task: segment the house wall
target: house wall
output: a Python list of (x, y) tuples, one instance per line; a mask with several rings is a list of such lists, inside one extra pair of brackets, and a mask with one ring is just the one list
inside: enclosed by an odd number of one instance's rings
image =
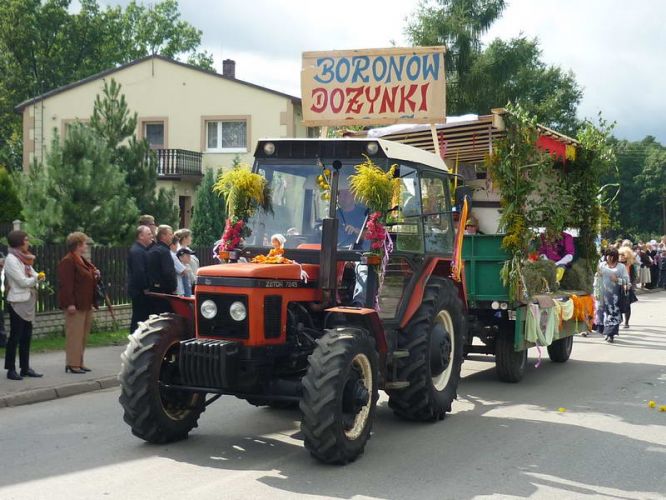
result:
[[(206, 153), (204, 117), (248, 117), (248, 146), (246, 151), (238, 154), (243, 162), (251, 163), (254, 145), (260, 137), (306, 136), (306, 129), (302, 126), (299, 107), (288, 98), (263, 90), (156, 58), (118, 70), (105, 78), (113, 78), (121, 84), (129, 109), (138, 113), (139, 123), (142, 119), (167, 118), (166, 147), (204, 152), (203, 166), (217, 168), (230, 166), (237, 153)], [(103, 91), (104, 79), (97, 79), (64, 91), (25, 108), (23, 112), (24, 138), (24, 167), (26, 171), (34, 158), (42, 160), (56, 130), (61, 134), (65, 124), (75, 119), (87, 120), (91, 116), (96, 95)]]

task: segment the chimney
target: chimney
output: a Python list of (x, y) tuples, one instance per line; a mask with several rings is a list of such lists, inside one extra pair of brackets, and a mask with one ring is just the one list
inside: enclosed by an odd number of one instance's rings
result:
[(223, 76), (230, 78), (235, 79), (235, 61), (231, 59), (226, 59), (224, 60), (223, 61)]

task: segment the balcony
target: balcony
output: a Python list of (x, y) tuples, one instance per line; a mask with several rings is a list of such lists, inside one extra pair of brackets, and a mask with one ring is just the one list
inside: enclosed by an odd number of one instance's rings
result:
[(198, 182), (203, 175), (202, 168), (202, 153), (198, 152), (180, 149), (155, 149), (148, 162), (156, 162), (156, 168), (159, 180), (188, 180)]

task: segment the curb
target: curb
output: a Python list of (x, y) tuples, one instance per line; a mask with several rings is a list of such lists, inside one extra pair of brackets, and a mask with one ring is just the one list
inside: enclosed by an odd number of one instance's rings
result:
[(118, 386), (119, 382), (116, 375), (93, 380), (89, 380), (55, 387), (34, 389), (0, 397), (0, 408), (5, 407), (12, 407), (63, 398), (84, 393)]

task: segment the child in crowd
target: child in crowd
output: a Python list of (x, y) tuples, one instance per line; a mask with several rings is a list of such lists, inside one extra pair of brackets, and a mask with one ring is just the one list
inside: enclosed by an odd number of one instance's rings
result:
[(182, 247), (176, 251), (176, 256), (185, 269), (183, 273), (178, 276), (180, 290), (182, 287), (182, 295), (189, 298), (192, 294), (192, 283), (190, 279), (191, 272), (189, 270), (194, 252), (187, 247)]

